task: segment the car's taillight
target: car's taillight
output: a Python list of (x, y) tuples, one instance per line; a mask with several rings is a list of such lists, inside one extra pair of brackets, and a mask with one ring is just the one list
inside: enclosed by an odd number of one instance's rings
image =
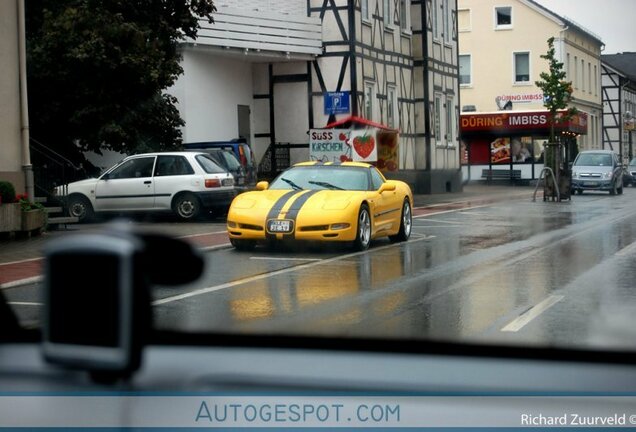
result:
[(211, 188), (220, 187), (221, 185), (221, 181), (218, 179), (206, 179), (205, 182), (205, 187), (207, 188)]

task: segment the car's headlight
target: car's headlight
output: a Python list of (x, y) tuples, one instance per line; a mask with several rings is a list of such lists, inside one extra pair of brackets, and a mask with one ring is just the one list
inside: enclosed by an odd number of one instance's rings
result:
[(607, 172), (603, 174), (603, 176), (605, 179), (609, 179), (611, 178), (613, 173), (611, 172)]

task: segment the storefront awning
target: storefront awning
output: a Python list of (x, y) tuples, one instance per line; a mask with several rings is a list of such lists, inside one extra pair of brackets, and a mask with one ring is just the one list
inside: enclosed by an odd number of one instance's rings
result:
[[(548, 136), (550, 132), (550, 115), (549, 111), (504, 111), (493, 113), (463, 113), (460, 117), (460, 127), (462, 135), (479, 134), (485, 133), (495, 135), (539, 135)], [(566, 132), (570, 132), (578, 134), (587, 134), (587, 113), (580, 111), (575, 114), (568, 121), (562, 122), (556, 122), (555, 127), (556, 133)], [(559, 115), (563, 115), (566, 111), (561, 111)]]
[(341, 120), (327, 124), (325, 127), (327, 129), (337, 128), (350, 129), (358, 129), (367, 127), (371, 127), (384, 130), (386, 131), (399, 132), (397, 129), (393, 129), (385, 125), (371, 121), (361, 117), (354, 116), (350, 116)]

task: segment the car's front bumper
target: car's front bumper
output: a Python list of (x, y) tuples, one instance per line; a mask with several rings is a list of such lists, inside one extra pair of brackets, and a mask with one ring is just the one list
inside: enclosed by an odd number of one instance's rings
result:
[(231, 211), (227, 219), (227, 230), (230, 238), (261, 241), (270, 240), (327, 241), (325, 242), (350, 241), (355, 240), (357, 233), (355, 224), (351, 221), (345, 222), (346, 219), (334, 218), (334, 220), (324, 220), (332, 218), (326, 218), (319, 221), (314, 220), (310, 222), (299, 220), (293, 221), (293, 231), (286, 233), (276, 233), (268, 232), (267, 227), (267, 221), (263, 218), (245, 217), (245, 214), (238, 216), (236, 212)]
[(608, 191), (612, 189), (613, 185), (613, 180), (609, 179), (587, 180), (573, 179), (571, 185), (572, 189), (579, 190), (595, 190)]

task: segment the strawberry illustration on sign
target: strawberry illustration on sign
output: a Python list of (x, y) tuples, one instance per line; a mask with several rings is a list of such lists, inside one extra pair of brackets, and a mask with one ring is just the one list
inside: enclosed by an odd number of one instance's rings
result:
[(350, 139), (353, 145), (353, 160), (358, 161), (373, 162), (377, 160), (377, 150), (375, 134), (369, 130), (363, 130), (361, 131), (352, 131)]

